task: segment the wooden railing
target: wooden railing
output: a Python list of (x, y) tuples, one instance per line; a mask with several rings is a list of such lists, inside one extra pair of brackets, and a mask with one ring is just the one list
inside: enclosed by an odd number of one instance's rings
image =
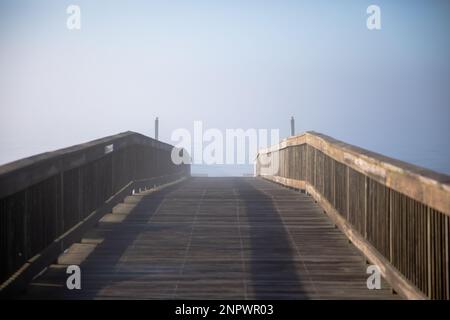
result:
[(145, 188), (179, 179), (190, 174), (190, 165), (175, 165), (171, 160), (172, 146), (133, 132), (127, 132), (71, 147), (23, 159), (0, 167), (0, 293), (4, 294), (11, 288), (19, 288), (44, 267), (53, 261), (66, 248), (79, 239), (83, 231), (93, 225), (103, 215), (135, 189)]
[(313, 196), (335, 223), (365, 255), (369, 261), (379, 266), (381, 273), (397, 292), (408, 298), (449, 299), (449, 226), (450, 204), (450, 176), (440, 174), (356, 147), (315, 132), (308, 132), (284, 140), (279, 144), (260, 151), (256, 161), (256, 174), (265, 178), (287, 186), (303, 190)]

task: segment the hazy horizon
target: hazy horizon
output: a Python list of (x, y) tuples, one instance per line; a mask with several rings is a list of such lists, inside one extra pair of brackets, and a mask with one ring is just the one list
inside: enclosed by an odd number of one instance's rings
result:
[[(170, 143), (171, 132), (179, 128), (192, 130), (194, 121), (201, 120), (206, 128), (229, 129), (280, 129), (280, 138), (288, 137), (290, 116), (296, 118), (296, 133), (313, 130), (378, 153), (450, 175), (450, 36), (450, 2), (446, 1), (282, 1), (170, 1), (32, 1), (0, 2), (0, 165), (22, 158), (130, 130), (153, 137), (155, 116), (160, 118), (160, 140)], [(76, 3), (81, 9), (81, 30), (68, 30), (66, 7)], [(381, 8), (381, 30), (367, 30), (367, 6), (375, 4)], [(210, 167), (209, 175), (229, 175), (242, 170), (237, 166), (219, 168)]]

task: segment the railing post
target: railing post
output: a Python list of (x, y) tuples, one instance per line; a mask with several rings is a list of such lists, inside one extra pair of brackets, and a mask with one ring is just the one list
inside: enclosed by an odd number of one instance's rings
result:
[(449, 226), (450, 220), (448, 216), (446, 216), (444, 221), (445, 227), (445, 241), (444, 245), (445, 247), (445, 265), (446, 271), (445, 269), (446, 275), (445, 279), (446, 281), (446, 297), (445, 297), (447, 300), (450, 299), (450, 282), (449, 275), (450, 277), (449, 254), (449, 249), (450, 251), (449, 244)]
[[(59, 174), (60, 178), (60, 185), (59, 189), (60, 195), (60, 203), (59, 207), (58, 214), (59, 221), (57, 221), (57, 226), (58, 234), (60, 235), (64, 233), (65, 224), (64, 223), (64, 216), (65, 218), (64, 211), (64, 172), (60, 172)], [(63, 249), (62, 246), (62, 242), (61, 245), (60, 251), (64, 250)]]
[(331, 158), (331, 165), (332, 183), (332, 196), (333, 202), (332, 200), (333, 207), (336, 207), (336, 171), (335, 166), (336, 168), (336, 162), (335, 160)]
[(315, 189), (317, 185), (316, 179), (317, 171), (317, 153), (315, 148), (313, 148), (314, 156), (314, 164), (313, 181), (313, 185)]
[(366, 175), (364, 181), (365, 181), (364, 186), (364, 228), (363, 235), (364, 239), (367, 239), (367, 232), (368, 208), (368, 196), (369, 198), (368, 189), (368, 178)]
[(350, 170), (348, 166), (345, 166), (346, 170), (346, 208), (345, 217), (348, 222), (349, 220), (349, 213), (350, 195), (350, 177), (349, 170)]
[(293, 115), (291, 118), (291, 136), (294, 136), (295, 134), (295, 121)]
[(431, 273), (432, 265), (431, 267), (432, 262), (431, 255), (431, 214), (430, 209), (431, 208), (427, 207), (427, 271), (428, 293), (428, 297), (432, 298), (432, 284)]
[(308, 145), (306, 142), (305, 147), (305, 183), (305, 193), (306, 191), (306, 186), (308, 182), (309, 178), (309, 167), (308, 163), (309, 163)]
[(392, 264), (393, 262), (393, 210), (393, 198), (392, 193), (390, 189), (388, 189), (389, 203), (389, 260)]

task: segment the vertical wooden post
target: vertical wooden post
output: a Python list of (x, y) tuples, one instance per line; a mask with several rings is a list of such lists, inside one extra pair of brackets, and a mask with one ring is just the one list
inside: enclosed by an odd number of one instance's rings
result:
[(389, 260), (392, 264), (393, 262), (393, 207), (394, 209), (393, 200), (393, 196), (391, 190), (388, 189), (389, 205)]
[(313, 180), (313, 185), (315, 189), (317, 186), (316, 178), (317, 172), (317, 156), (316, 158), (317, 153), (315, 148), (313, 148), (314, 154), (314, 170), (313, 175), (314, 173)]
[(427, 207), (427, 267), (428, 297), (432, 297), (432, 286), (431, 281), (432, 283), (431, 274), (431, 215), (430, 209), (431, 208)]
[(350, 185), (350, 179), (349, 168), (346, 164), (345, 169), (346, 167), (346, 211), (345, 216), (347, 221), (349, 221), (349, 213), (350, 195), (350, 188), (349, 183)]
[(368, 178), (366, 175), (364, 181), (365, 181), (364, 190), (364, 231), (363, 235), (364, 239), (367, 239), (367, 228), (368, 210)]
[[(59, 227), (60, 229), (58, 234), (60, 235), (64, 234), (64, 230), (65, 226), (64, 219), (65, 215), (64, 214), (64, 172), (60, 172), (60, 197), (60, 201), (59, 220)], [(61, 246), (60, 250), (62, 251), (63, 250), (62, 243), (61, 241)]]
[(308, 145), (306, 142), (305, 147), (305, 182), (306, 180), (305, 187), (305, 191), (306, 189), (306, 183), (310, 183), (308, 182), (309, 178), (309, 164), (308, 166), (309, 160), (309, 156), (308, 152), (309, 148), (308, 149)]
[(447, 215), (444, 219), (445, 229), (445, 238), (444, 236), (445, 241), (444, 245), (445, 255), (445, 271), (444, 271), (446, 275), (445, 277), (446, 285), (445, 283), (446, 288), (446, 292), (445, 299), (450, 299), (450, 282), (449, 275), (450, 277), (449, 253), (449, 249), (450, 251), (449, 244), (449, 226), (450, 220), (448, 216)]
[(331, 163), (332, 181), (332, 195), (333, 199), (332, 204), (335, 209), (336, 207), (336, 168), (335, 170), (336, 165), (336, 161), (333, 159), (331, 159)]
[[(23, 221), (21, 233), (22, 233), (22, 242), (23, 246), (21, 247), (19, 252), (16, 252), (18, 260), (24, 259), (28, 259), (27, 250), (30, 246), (30, 240), (28, 228), (31, 224), (31, 219), (30, 219), (32, 207), (33, 206), (32, 199), (33, 195), (29, 188), (24, 191), (24, 202)], [(42, 197), (41, 195), (38, 196)]]

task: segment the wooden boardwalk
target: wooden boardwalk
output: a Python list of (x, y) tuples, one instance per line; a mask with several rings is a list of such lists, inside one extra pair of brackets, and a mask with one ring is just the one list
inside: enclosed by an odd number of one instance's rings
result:
[[(145, 192), (129, 197), (101, 220), (97, 227), (85, 234), (81, 242), (74, 245), (59, 257), (57, 264), (52, 265), (31, 283), (22, 298), (29, 299), (208, 299), (396, 299), (389, 286), (382, 280), (382, 290), (368, 290), (366, 286), (366, 266), (364, 258), (332, 223), (320, 207), (306, 195), (257, 178), (191, 178), (186, 181), (165, 188), (156, 192)], [(81, 265), (81, 290), (66, 290), (66, 266), (73, 264)]]

